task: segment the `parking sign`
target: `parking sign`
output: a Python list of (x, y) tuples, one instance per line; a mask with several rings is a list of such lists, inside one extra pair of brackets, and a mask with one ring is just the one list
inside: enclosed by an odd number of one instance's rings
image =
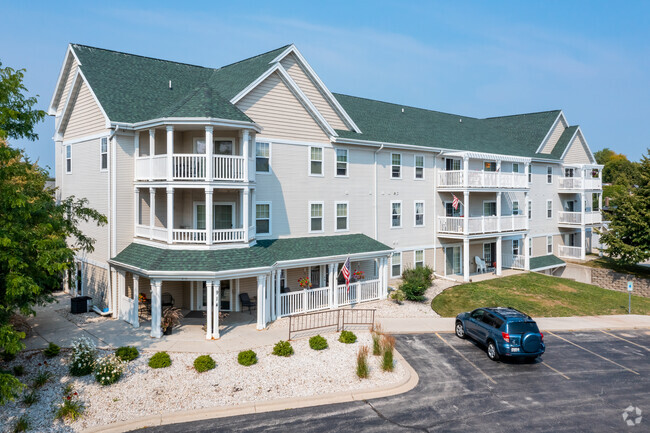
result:
[(632, 292), (633, 290), (633, 283), (632, 281), (628, 281), (627, 288), (628, 292)]

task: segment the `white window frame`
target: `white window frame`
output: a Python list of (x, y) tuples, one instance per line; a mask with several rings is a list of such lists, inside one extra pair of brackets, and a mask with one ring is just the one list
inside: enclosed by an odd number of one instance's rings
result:
[[(272, 202), (268, 201), (256, 201), (255, 204), (255, 219), (256, 235), (263, 236), (268, 236), (272, 234)], [(269, 223), (269, 232), (267, 233), (260, 233), (257, 229), (258, 225), (257, 224), (257, 220), (258, 220), (256, 211), (257, 205), (268, 205), (269, 207), (269, 215), (268, 219)]]
[[(212, 214), (213, 218), (212, 224), (211, 231), (216, 230), (222, 230), (214, 228), (215, 221), (214, 214), (215, 216), (214, 207), (217, 205), (231, 205), (231, 224), (234, 228), (236, 225), (236, 217), (235, 219), (236, 211), (236, 202), (217, 202), (213, 201), (213, 210)], [(202, 205), (206, 206), (206, 201), (194, 201), (193, 203), (192, 228), (197, 231), (197, 206)], [(206, 228), (208, 227), (207, 214), (207, 207), (206, 210)]]
[[(272, 150), (271, 151), (272, 146), (270, 141), (262, 141), (264, 140), (258, 141), (256, 139), (254, 148), (255, 154), (254, 156), (255, 160), (255, 170), (256, 174), (270, 174), (271, 172)], [(257, 145), (258, 143), (263, 144), (267, 144), (268, 146), (268, 171), (258, 171), (257, 168), (257, 164), (256, 162), (258, 157), (257, 154)], [(260, 204), (262, 203), (261, 201)]]
[[(547, 200), (546, 203), (546, 219), (552, 219), (553, 217), (553, 201), (551, 200)], [(549, 214), (550, 211), (550, 216)], [(550, 203), (550, 207), (549, 205)]]
[[(415, 154), (414, 157), (414, 180), (416, 180), (420, 181), (425, 180), (425, 155), (421, 154)], [(418, 168), (422, 169), (422, 177), (417, 177), (417, 173)], [(422, 158), (422, 166), (420, 167), (417, 164), (417, 160), (418, 158)]]
[[(308, 146), (308, 172), (309, 176), (320, 177), (324, 177), (324, 148), (320, 146)], [(312, 162), (320, 162), (321, 169), (321, 173), (312, 173)], [(312, 159), (312, 149), (320, 149), (321, 155), (321, 160), (316, 160)]]
[[(553, 254), (553, 237), (551, 234), (550, 236), (546, 236), (546, 242), (547, 246), (546, 251), (547, 249), (547, 255), (549, 255)], [(549, 252), (549, 248), (550, 246), (550, 250)]]
[[(496, 160), (484, 160), (483, 163), (483, 172), (494, 172), (494, 173), (498, 172), (498, 165)], [(486, 164), (489, 164), (487, 163), (492, 164), (492, 162), (495, 166), (495, 170), (493, 171), (487, 171), (486, 168)]]
[[(520, 243), (518, 239), (513, 239), (512, 242), (512, 254), (513, 256), (518, 255), (520, 255), (521, 250), (520, 247), (521, 247)], [(515, 249), (517, 252), (517, 254), (515, 254)], [(515, 246), (516, 244), (516, 248)]]
[[(413, 221), (414, 227), (425, 227), (426, 223), (425, 222), (425, 217), (426, 213), (425, 208), (425, 201), (423, 200), (417, 200), (415, 201), (414, 202), (414, 219)], [(417, 224), (417, 205), (421, 203), (422, 205), (422, 224)]]
[(528, 245), (529, 257), (532, 257), (533, 255), (533, 239), (532, 237), (528, 237)]
[(532, 164), (529, 164), (528, 167), (528, 172), (527, 174), (528, 178), (528, 182), (529, 184), (532, 183)]
[[(494, 258), (492, 257), (491, 245), (495, 242), (484, 242), (483, 244), (482, 253), (482, 257), (486, 264), (486, 266), (491, 267), (494, 262)], [(486, 257), (486, 246), (490, 247), (488, 249), (490, 253), (490, 258), (489, 261)]]
[(528, 202), (528, 214), (527, 216), (530, 221), (532, 218), (532, 200), (529, 199)]
[[(350, 209), (349, 202), (347, 201), (335, 201), (334, 206), (334, 222), (335, 232), (344, 232), (349, 231), (349, 215)], [(345, 217), (346, 223), (346, 227), (343, 229), (339, 229), (338, 226), (338, 205), (341, 204), (345, 204), (346, 206), (346, 213)]]
[[(451, 158), (445, 157), (444, 160), (444, 171), (458, 171), (463, 170), (462, 163), (463, 165), (463, 163), (462, 159), (458, 158)], [(447, 160), (449, 160), (453, 161), (451, 165), (452, 165), (452, 168), (451, 170), (447, 170)], [(458, 166), (459, 166), (458, 170), (454, 170), (453, 167), (453, 165), (456, 163), (454, 162), (458, 162)]]
[(67, 174), (71, 174), (72, 172), (72, 157), (71, 146), (72, 145), (68, 144), (64, 146), (64, 161), (65, 173)]
[[(423, 249), (417, 249), (419, 250), (414, 250), (414, 257), (413, 255), (414, 263), (414, 268), (417, 268), (418, 263), (421, 263), (421, 267), (425, 267), (425, 250)], [(420, 261), (417, 260), (417, 253), (420, 252), (422, 253), (422, 260)]]
[(552, 184), (553, 172), (553, 166), (549, 166), (551, 165), (547, 166), (547, 184)]
[[(324, 205), (324, 201), (308, 201), (308, 233), (324, 233), (324, 212), (325, 214)], [(312, 215), (311, 211), (312, 209), (312, 205), (318, 205), (319, 203), (321, 206), (321, 230), (312, 230)]]
[[(500, 215), (497, 215), (498, 210), (497, 209), (497, 201), (495, 200), (483, 200), (482, 211), (482, 216), (486, 217), (487, 216), (496, 216), (498, 217)], [(495, 215), (485, 215), (485, 204), (487, 203), (494, 203), (495, 207)]]
[[(101, 138), (100, 139), (100, 172), (104, 172), (108, 171), (108, 139), (107, 137), (103, 137)], [(107, 166), (103, 167), (104, 157), (103, 159), (104, 155), (106, 157), (105, 162), (106, 160), (106, 165)], [(103, 149), (104, 143), (106, 146), (105, 150)]]
[[(391, 278), (400, 278), (402, 273), (402, 252), (394, 252), (391, 256)], [(394, 262), (395, 255), (399, 257), (399, 273), (397, 274), (394, 273), (394, 269), (396, 265)]]
[[(335, 148), (334, 169), (335, 177), (344, 178), (348, 178), (349, 176), (349, 153), (350, 155), (349, 149), (343, 148)], [(346, 159), (344, 163), (345, 165), (345, 175), (339, 175), (338, 172), (338, 163), (339, 165), (338, 157), (338, 153), (339, 151), (343, 151), (346, 155)]]
[[(449, 217), (449, 216), (446, 215), (447, 204), (452, 205), (452, 214), (453, 212), (453, 201), (444, 201), (443, 204), (443, 213), (444, 213), (443, 217)], [(464, 207), (462, 203), (459, 203), (458, 210), (459, 215), (457, 216), (451, 216), (451, 217), (458, 218), (464, 216)]]
[[(390, 228), (393, 229), (401, 229), (403, 225), (403, 210), (402, 201), (400, 200), (393, 200), (395, 201), (390, 201)], [(400, 225), (398, 226), (394, 226), (393, 223), (393, 204), (399, 204), (399, 211)]]
[[(402, 168), (403, 164), (402, 155), (401, 153), (394, 152), (390, 152), (390, 178), (393, 179), (402, 179)], [(393, 162), (393, 156), (398, 154), (399, 158), (399, 165), (397, 165), (398, 168), (399, 166), (399, 176), (394, 176), (393, 173), (393, 168), (396, 167), (396, 166)]]
[[(520, 164), (515, 162), (513, 162), (512, 165), (512, 172), (515, 173), (520, 173), (519, 167), (520, 169)], [(517, 167), (516, 171), (515, 172), (515, 167)]]
[[(513, 200), (512, 205), (512, 215), (520, 215), (520, 211), (519, 202), (518, 200)], [(515, 204), (516, 206), (516, 214), (515, 211)]]

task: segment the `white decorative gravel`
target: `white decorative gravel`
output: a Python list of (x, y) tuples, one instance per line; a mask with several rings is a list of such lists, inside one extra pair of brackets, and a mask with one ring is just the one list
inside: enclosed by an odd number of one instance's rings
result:
[(94, 312), (81, 313), (77, 314), (73, 314), (70, 312), (70, 308), (64, 308), (60, 309), (56, 309), (55, 312), (63, 317), (69, 321), (78, 325), (100, 322), (111, 320), (110, 316), (101, 316)]
[[(313, 351), (308, 344), (308, 339), (293, 341), (294, 355), (287, 358), (271, 355), (273, 345), (257, 349), (258, 363), (247, 368), (238, 364), (237, 353), (211, 354), (217, 365), (214, 370), (198, 374), (193, 368), (193, 360), (202, 353), (169, 353), (172, 360), (172, 367), (154, 370), (147, 366), (147, 362), (154, 352), (142, 351), (139, 358), (129, 363), (124, 376), (115, 384), (104, 387), (96, 383), (92, 375), (79, 378), (69, 377), (67, 366), (69, 351), (62, 351), (58, 357), (48, 360), (38, 351), (21, 353), (15, 360), (0, 367), (5, 369), (21, 363), (27, 372), (20, 380), (29, 385), (40, 369), (54, 373), (55, 378), (38, 391), (39, 402), (27, 408), (18, 400), (1, 407), (0, 431), (10, 431), (18, 418), (25, 412), (31, 421), (31, 431), (48, 432), (80, 431), (86, 428), (157, 414), (286, 398), (297, 398), (343, 391), (371, 389), (399, 382), (405, 378), (407, 373), (402, 363), (397, 361), (393, 373), (381, 372), (379, 358), (369, 355), (370, 375), (368, 379), (358, 379), (356, 375), (356, 354), (362, 343), (371, 347), (371, 338), (369, 332), (356, 332), (358, 339), (354, 344), (344, 344), (337, 341), (339, 333), (324, 334), (330, 347), (322, 351)], [(55, 404), (63, 402), (63, 388), (70, 380), (74, 385), (74, 389), (87, 408), (82, 419), (68, 425), (54, 419)], [(100, 350), (100, 354), (111, 353)]]
[(459, 283), (438, 278), (433, 280), (432, 286), (425, 292), (425, 301), (421, 302), (414, 302), (406, 300), (400, 305), (391, 300), (385, 300), (369, 303), (360, 304), (357, 308), (372, 308), (376, 309), (375, 318), (437, 318), (441, 317), (431, 308), (431, 303), (432, 299), (446, 289), (459, 284)]

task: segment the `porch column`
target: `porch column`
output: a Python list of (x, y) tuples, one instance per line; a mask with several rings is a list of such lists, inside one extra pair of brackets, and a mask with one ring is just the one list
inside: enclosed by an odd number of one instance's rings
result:
[(139, 204), (140, 200), (140, 189), (136, 187), (134, 189), (134, 227), (133, 231), (134, 235), (135, 236), (137, 232), (137, 227), (140, 222), (140, 208)]
[(139, 275), (133, 273), (133, 289), (134, 303), (135, 307), (133, 312), (132, 323), (133, 327), (138, 328), (139, 326), (139, 317), (138, 313), (139, 309)]
[[(461, 187), (465, 187), (465, 188), (469, 186), (469, 180), (468, 176), (469, 170), (469, 157), (465, 156), (463, 159), (463, 181)], [(467, 203), (466, 200), (465, 203)]]
[(530, 270), (530, 247), (529, 249), (531, 239), (529, 233), (525, 233), (524, 236), (524, 261), (525, 259), (524, 268), (526, 270)]
[(205, 129), (206, 160), (205, 181), (212, 181), (214, 177), (213, 168), (214, 165), (213, 160), (214, 145), (213, 142), (213, 126), (206, 126)]
[(530, 168), (530, 164), (528, 161), (524, 166), (525, 168), (524, 173), (525, 171), (526, 179), (526, 185), (528, 182), (528, 175)]
[(156, 189), (152, 187), (149, 188), (150, 200), (150, 207), (149, 230), (149, 236), (150, 240), (153, 239), (153, 229), (155, 225), (155, 213), (156, 209), (155, 202), (156, 198), (155, 195), (155, 191)]
[(206, 245), (213, 245), (213, 229), (214, 225), (213, 218), (213, 187), (205, 187), (205, 203), (206, 225)]
[(265, 302), (265, 312), (264, 321), (265, 325), (271, 322), (271, 309), (272, 287), (272, 276), (270, 273), (266, 275)]
[(463, 196), (463, 232), (466, 236), (467, 235), (469, 234), (469, 199), (470, 195), (469, 191), (464, 191)]
[(241, 134), (241, 141), (243, 160), (244, 158), (243, 165), (243, 177), (245, 182), (249, 182), (249, 130), (243, 130)]
[(470, 264), (469, 247), (470, 243), (468, 238), (463, 239), (463, 281), (469, 282), (470, 276)]
[(162, 334), (161, 323), (161, 289), (162, 281), (156, 279), (151, 281), (151, 338), (161, 338)]
[[(115, 308), (113, 316), (117, 318), (125, 319), (122, 309), (122, 299), (125, 295), (125, 271), (121, 270), (117, 270), (117, 289), (116, 304), (117, 308)], [(75, 289), (77, 285), (76, 282), (76, 268), (75, 271)], [(77, 296), (80, 294), (75, 290)]]
[(206, 339), (209, 340), (212, 338), (213, 332), (213, 320), (212, 318), (214, 302), (213, 301), (213, 281), (207, 279), (206, 284), (206, 292), (207, 296), (206, 305)]
[(249, 187), (244, 187), (242, 194), (242, 219), (244, 234), (244, 242), (248, 242), (249, 238)]
[(153, 129), (149, 129), (149, 181), (153, 181), (153, 159), (152, 159), (155, 153), (155, 129), (151, 128)]
[(275, 306), (275, 318), (279, 318), (281, 315), (281, 274), (282, 270), (277, 268), (276, 273), (276, 292), (275, 297), (276, 295)]
[(502, 236), (498, 236), (497, 238), (496, 253), (496, 275), (498, 276), (502, 275)]
[(255, 230), (253, 232), (249, 233), (248, 232), (248, 236), (253, 237), (257, 236), (256, 235), (255, 217), (252, 216), (253, 215), (255, 215), (256, 209), (256, 189), (252, 187), (251, 192), (251, 206), (250, 213), (252, 214), (251, 217), (251, 223), (250, 221), (249, 226), (253, 226)]
[[(586, 218), (585, 212), (586, 204), (585, 193), (581, 191), (580, 195), (581, 205), (581, 229), (580, 227), (581, 235), (581, 245), (580, 243), (581, 251), (581, 260), (585, 260), (586, 256), (586, 242), (585, 244), (586, 239), (585, 216)], [(584, 171), (583, 169), (583, 178), (585, 178)]]
[(257, 329), (262, 331), (265, 327), (264, 318), (264, 312), (266, 307), (265, 302), (266, 277), (265, 275), (261, 275), (257, 277)]
[(337, 308), (336, 303), (336, 299), (335, 299), (337, 287), (337, 263), (329, 263), (329, 284), (330, 294), (329, 299), (330, 309)]
[(581, 252), (581, 260), (585, 260), (586, 256), (586, 230), (584, 224), (583, 224), (580, 230), (581, 238), (581, 246), (580, 244)]
[(214, 293), (213, 295), (214, 303), (213, 320), (213, 324), (212, 335), (213, 339), (220, 339), (219, 328), (219, 323), (220, 301), (220, 280), (215, 280), (213, 284), (213, 289)]
[(137, 160), (140, 156), (140, 143), (139, 141), (140, 137), (140, 133), (139, 131), (135, 131), (134, 136), (134, 179), (137, 179)]
[(167, 175), (166, 177), (167, 181), (172, 181), (174, 177), (173, 168), (174, 139), (174, 128), (171, 124), (166, 127), (167, 136), (166, 137), (167, 159)]
[(168, 237), (167, 241), (170, 245), (173, 241), (174, 214), (174, 187), (168, 186), (166, 191), (167, 193), (167, 231)]
[(530, 229), (530, 221), (528, 217), (529, 212), (530, 208), (529, 197), (529, 192), (527, 191), (523, 194), (525, 194), (525, 229), (528, 230)]
[(497, 192), (496, 208), (497, 220), (497, 231), (501, 231), (501, 219), (502, 215), (501, 211), (502, 203), (502, 192)]
[(602, 212), (602, 192), (598, 193), (598, 206), (599, 212)]
[(269, 318), (271, 321), (275, 320), (275, 298), (276, 300), (275, 292), (277, 288), (276, 283), (276, 270), (272, 270), (270, 278), (270, 298), (269, 296), (270, 312)]

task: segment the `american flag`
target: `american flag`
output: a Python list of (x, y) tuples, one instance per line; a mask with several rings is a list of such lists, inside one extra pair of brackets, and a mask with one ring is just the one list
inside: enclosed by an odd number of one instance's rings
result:
[(349, 293), (350, 275), (350, 261), (349, 257), (348, 257), (345, 262), (341, 271), (342, 274), (346, 281), (346, 288)]
[(455, 194), (452, 194), (453, 197), (452, 206), (455, 210), (457, 210), (459, 206), (459, 201), (458, 197), (455, 196)]

